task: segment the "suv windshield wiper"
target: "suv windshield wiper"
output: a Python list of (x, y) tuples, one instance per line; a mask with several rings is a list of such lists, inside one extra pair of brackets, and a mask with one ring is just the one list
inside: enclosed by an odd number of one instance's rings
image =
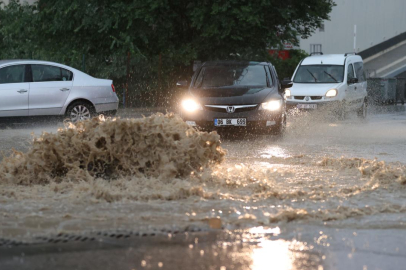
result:
[(331, 77), (335, 82), (338, 82), (337, 79), (327, 72), (325, 70), (324, 73)]
[(317, 81), (317, 79), (312, 72), (309, 71), (309, 69), (306, 69), (314, 79), (315, 81), (316, 83)]

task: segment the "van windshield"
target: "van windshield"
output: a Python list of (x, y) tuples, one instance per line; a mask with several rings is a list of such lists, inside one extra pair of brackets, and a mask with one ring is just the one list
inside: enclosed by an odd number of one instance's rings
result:
[(344, 66), (340, 65), (301, 65), (298, 69), (294, 78), (293, 82), (296, 83), (335, 83), (342, 82), (344, 77)]
[(196, 87), (213, 87), (240, 86), (266, 86), (267, 84), (266, 72), (263, 65), (217, 65), (215, 66), (210, 66), (202, 67), (194, 85)]

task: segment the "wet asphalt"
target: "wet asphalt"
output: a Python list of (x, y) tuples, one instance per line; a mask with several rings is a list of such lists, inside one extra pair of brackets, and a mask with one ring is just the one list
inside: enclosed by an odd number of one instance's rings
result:
[[(406, 224), (399, 214), (389, 214), (382, 216), (378, 214), (365, 221), (363, 217), (356, 217), (339, 224), (308, 224), (304, 222), (282, 222), (270, 227), (259, 226), (238, 230), (212, 229), (201, 231), (129, 232), (109, 234), (96, 233), (79, 237), (69, 235), (53, 236), (36, 243), (10, 242), (10, 239), (0, 239), (0, 269), (221, 269), (356, 269), (403, 269), (406, 264)], [(250, 157), (286, 157), (298, 155), (312, 156), (316, 159), (324, 156), (373, 159), (406, 164), (406, 114), (403, 108), (395, 110), (376, 110), (370, 114), (365, 122), (350, 114), (344, 121), (322, 116), (306, 115), (290, 118), (286, 135), (282, 139), (269, 136), (250, 136), (223, 139), (223, 145), (228, 151), (228, 155), (240, 161)], [(53, 132), (64, 126), (59, 120), (49, 122), (9, 123), (0, 125), (0, 151), (9, 156), (11, 150), (28, 151), (32, 136), (45, 132)], [(155, 110), (141, 111), (122, 111), (122, 117), (138, 117), (152, 113)], [(406, 198), (399, 198), (399, 204), (406, 207)]]

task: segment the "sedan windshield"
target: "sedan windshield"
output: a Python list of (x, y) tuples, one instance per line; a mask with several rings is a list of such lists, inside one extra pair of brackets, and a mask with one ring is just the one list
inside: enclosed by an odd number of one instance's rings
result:
[(299, 67), (294, 78), (293, 82), (298, 83), (335, 83), (343, 81), (344, 73), (344, 66), (338, 65), (303, 65)]
[(253, 65), (237, 66), (226, 65), (222, 66), (210, 66), (202, 67), (194, 85), (196, 87), (214, 87), (237, 86), (266, 86), (267, 82), (265, 70), (264, 66), (260, 65)]

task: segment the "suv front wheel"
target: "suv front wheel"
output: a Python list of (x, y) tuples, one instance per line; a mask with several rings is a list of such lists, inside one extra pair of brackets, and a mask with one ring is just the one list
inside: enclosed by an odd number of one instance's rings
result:
[(277, 122), (275, 126), (272, 127), (271, 134), (274, 135), (278, 136), (282, 136), (285, 131), (286, 127), (286, 114), (282, 114), (281, 117), (280, 121)]

